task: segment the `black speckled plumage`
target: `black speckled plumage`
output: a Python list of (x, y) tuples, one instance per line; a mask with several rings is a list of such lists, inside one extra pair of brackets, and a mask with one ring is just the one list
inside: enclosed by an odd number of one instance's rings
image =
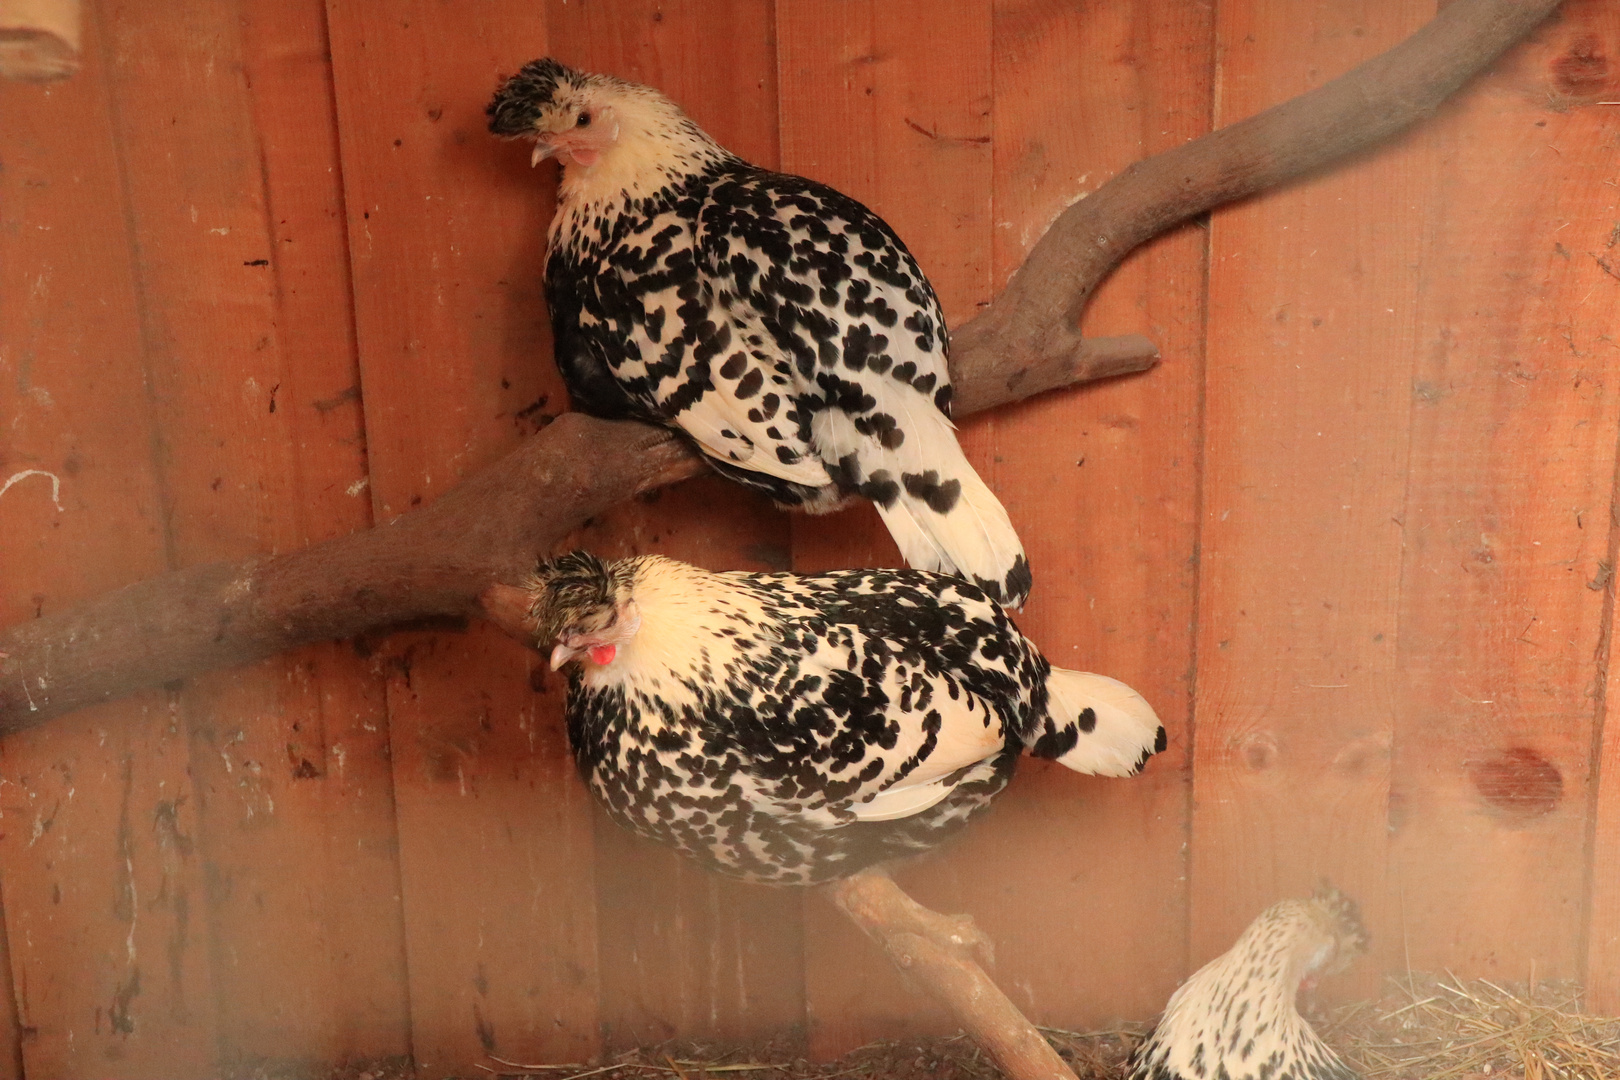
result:
[(1327, 1046), (1297, 1011), (1295, 1001), (1302, 982), (1343, 968), (1368, 946), (1368, 936), (1354, 901), (1326, 886), (1308, 900), (1290, 899), (1274, 904), (1254, 920), (1230, 950), (1198, 970), (1172, 996), (1160, 1020), (1131, 1057), (1129, 1080), (1362, 1080), (1332, 1049)]
[(757, 168), (721, 148), (657, 91), (604, 76), (580, 73), (547, 59), (531, 63), (501, 87), (488, 109), (493, 133), (539, 140), (538, 155), (555, 150), (566, 160), (545, 274), (558, 363), (576, 405), (596, 415), (661, 423), (683, 430), (721, 473), (793, 507), (822, 513), (857, 495), (874, 501), (910, 566), (959, 574), (1005, 602), (1021, 605), (1030, 588), (1030, 570), (1007, 513), (962, 454), (951, 425), (947, 330), (937, 297), (903, 243), (887, 224), (860, 203), (816, 181)]
[(1125, 685), (1102, 676), (1054, 669), (983, 591), (956, 578), (915, 570), (855, 570), (813, 575), (713, 573), (656, 555), (605, 564), (578, 552), (541, 564), (531, 585), (534, 613), (555, 665), (573, 662), (567, 708), (568, 737), (578, 766), (592, 792), (618, 823), (729, 875), (777, 884), (812, 884), (932, 847), (980, 813), (1009, 781), (1019, 752), (1027, 750), (1085, 772), (1129, 776), (1164, 745), (1164, 732), (1147, 703)]

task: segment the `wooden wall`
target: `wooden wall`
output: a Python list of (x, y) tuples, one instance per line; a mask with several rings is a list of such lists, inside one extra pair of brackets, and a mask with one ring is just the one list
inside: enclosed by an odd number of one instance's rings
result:
[[(973, 913), (999, 942), (998, 980), (1038, 1021), (1076, 1026), (1151, 1015), (1189, 968), (1217, 953), (1260, 907), (1330, 876), (1364, 901), (1376, 949), (1338, 993), (1359, 995), (1405, 964), (1508, 979), (1586, 977), (1594, 1006), (1620, 1013), (1620, 732), (1614, 619), (1620, 387), (1620, 13), (1606, 0), (1570, 0), (1562, 15), (1411, 135), (1290, 189), (1222, 210), (1135, 253), (1090, 306), (1088, 332), (1149, 334), (1165, 358), (1150, 375), (1050, 396), (963, 423), (962, 442), (1021, 528), (1038, 580), (1021, 625), (1057, 662), (1110, 672), (1144, 690), (1170, 726), (1171, 748), (1133, 782), (1096, 781), (1032, 763), (982, 827), (901, 875), (924, 903)], [(285, 550), (390, 520), (450, 488), (567, 407), (550, 355), (539, 277), (554, 178), (484, 132), (482, 109), (499, 77), (539, 54), (660, 86), (745, 157), (831, 182), (874, 206), (908, 239), (957, 323), (989, 301), (1056, 213), (1130, 163), (1303, 92), (1400, 40), (1434, 13), (1404, 0), (462, 0), (104, 0), (87, 5), (86, 68), (70, 83), (0, 86), (0, 541), (0, 621), (13, 622), (178, 566)], [(526, 650), (478, 625), (325, 645), (92, 709), (0, 743), (0, 1077), (184, 1077), (412, 1054), (432, 1077), (503, 1059), (562, 1062), (676, 1034), (738, 1037), (803, 1027), (816, 1053), (944, 1025), (817, 896), (717, 881), (602, 825), (572, 775), (559, 724), (561, 684)], [(803, 520), (706, 478), (604, 515), (579, 540), (606, 554), (658, 549), (715, 568), (813, 568), (898, 561), (873, 513)]]

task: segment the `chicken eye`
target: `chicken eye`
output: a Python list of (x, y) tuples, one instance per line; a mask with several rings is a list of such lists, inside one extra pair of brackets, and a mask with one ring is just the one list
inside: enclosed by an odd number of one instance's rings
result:
[(581, 128), (589, 126), (591, 122), (591, 115), (587, 112), (581, 112), (576, 119), (576, 126)]

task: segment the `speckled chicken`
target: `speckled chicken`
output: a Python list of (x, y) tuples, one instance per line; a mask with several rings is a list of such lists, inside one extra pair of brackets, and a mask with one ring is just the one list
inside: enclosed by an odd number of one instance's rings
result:
[(710, 572), (658, 555), (607, 562), (576, 552), (540, 564), (530, 584), (531, 612), (554, 669), (571, 663), (566, 724), (574, 758), (590, 789), (618, 823), (729, 875), (772, 884), (809, 884), (840, 878), (878, 862), (930, 849), (980, 812), (1008, 784), (1020, 751), (1055, 760), (1081, 773), (1132, 776), (1165, 742), (1164, 730), (1144, 698), (1110, 677), (1053, 668), (984, 591), (957, 578), (916, 570), (856, 570), (817, 574)]
[(502, 85), (487, 110), (495, 135), (536, 140), (533, 162), (555, 155), (564, 164), (545, 275), (557, 360), (576, 407), (601, 417), (644, 419), (683, 430), (718, 471), (789, 506), (826, 513), (856, 494), (874, 501), (909, 566), (960, 575), (1007, 604), (1021, 606), (1032, 582), (1023, 549), (1005, 510), (962, 454), (952, 423), (946, 325), (936, 295), (906, 248), (887, 224), (861, 204), (820, 183), (755, 167), (720, 147), (661, 93), (541, 58)]
[(1323, 887), (1309, 900), (1289, 899), (1273, 905), (1252, 922), (1229, 951), (1204, 966), (1176, 990), (1156, 1026), (1132, 1057), (1129, 1080), (1361, 1080), (1317, 1035), (1296, 1009), (1296, 993), (1321, 975), (1341, 970), (1366, 948), (1369, 940), (1355, 903), (1336, 890)]

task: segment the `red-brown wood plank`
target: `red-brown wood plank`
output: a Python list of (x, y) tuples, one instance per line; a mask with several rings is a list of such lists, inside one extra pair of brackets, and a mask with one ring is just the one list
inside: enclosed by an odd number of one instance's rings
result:
[[(1163, 365), (1144, 376), (1038, 399), (995, 416), (997, 485), (1027, 544), (1037, 585), (1018, 625), (1059, 665), (1103, 672), (1131, 683), (1155, 705), (1170, 734), (1170, 749), (1131, 781), (1082, 777), (1057, 765), (1030, 760), (993, 817), (950, 857), (966, 887), (966, 903), (998, 943), (997, 977), (1035, 1021), (1087, 1028), (1118, 1016), (1145, 1018), (1157, 1011), (1185, 971), (1188, 721), (1191, 687), (1207, 231), (1189, 227), (1147, 247), (1113, 275), (1089, 305), (1085, 330), (1101, 334), (1146, 333), (1161, 347)], [(1204, 5), (1145, 2), (1087, 7), (1028, 0), (1003, 0), (996, 9), (994, 266), (998, 287), (1064, 207), (1137, 160), (1201, 135), (1210, 127), (1213, 17)]]
[[(1620, 1016), (1620, 718), (1620, 651), (1614, 632), (1617, 611), (1614, 568), (1620, 555), (1620, 524), (1613, 520), (1613, 502), (1620, 490), (1619, 469), (1615, 489), (1611, 493), (1608, 556), (1587, 587), (1601, 587), (1609, 606), (1605, 678), (1594, 763), (1599, 784), (1593, 793), (1591, 827), (1589, 832), (1590, 894), (1586, 912), (1585, 971), (1588, 1009), (1607, 1015)], [(1594, 103), (1620, 99), (1620, 71), (1611, 63), (1595, 63), (1594, 57), (1613, 57), (1620, 48), (1620, 12), (1599, 0), (1565, 4), (1561, 19), (1522, 51), (1538, 72), (1548, 74), (1559, 97), (1579, 106), (1581, 119), (1567, 121), (1606, 131), (1608, 136), (1593, 135), (1613, 148), (1620, 120), (1613, 107)], [(1590, 327), (1595, 303), (1599, 312), (1620, 310), (1620, 281), (1597, 281), (1573, 308)], [(1620, 234), (1612, 231), (1588, 255), (1597, 269), (1620, 270)], [(1605, 338), (1601, 333), (1586, 351), (1595, 360), (1613, 351), (1612, 332)], [(1611, 210), (1596, 219), (1620, 218), (1612, 209), (1614, 188), (1609, 181), (1594, 189), (1588, 172), (1581, 187), (1609, 195)], [(1609, 370), (1617, 358), (1609, 357), (1603, 367)], [(1565, 243), (1572, 259), (1580, 257)]]
[[(4, 416), (0, 484), (31, 468), (51, 475), (16, 480), (0, 501), (0, 577), (5, 621), (28, 618), (166, 569), (161, 490), (151, 456), (153, 434), (116, 117), (106, 66), (108, 50), (92, 8), (86, 27), (86, 66), (72, 82), (46, 87), (0, 84), (5, 166), (0, 238), (6, 305), (0, 305), (0, 416)], [(28, 1074), (55, 1077), (185, 1077), (211, 1074), (215, 1050), (214, 1010), (208, 965), (205, 893), (196, 849), (197, 797), (187, 774), (189, 746), (167, 694), (153, 691), (9, 738), (0, 749), (5, 781), (0, 801), (7, 926)], [(29, 673), (34, 691), (49, 693), (50, 672)], [(60, 508), (53, 498), (52, 479), (61, 481)], [(13, 1065), (14, 1044), (0, 1058)]]
[[(799, 893), (740, 884), (706, 873), (669, 852), (635, 840), (598, 816), (597, 883), (602, 1022), (610, 1049), (656, 1042), (675, 1036), (735, 1038), (755, 1037), (799, 1025), (804, 1017)], [(571, 65), (655, 86), (672, 98), (718, 141), (745, 158), (768, 168), (777, 166), (777, 108), (773, 10), (768, 0), (730, 0), (726, 2), (628, 0), (610, 5), (549, 4), (548, 13), (553, 56)], [(583, 532), (581, 543), (600, 553), (616, 555), (655, 551), (715, 569), (781, 569), (788, 562), (789, 518), (766, 501), (718, 478), (704, 478), (670, 492), (654, 503), (617, 509)]]
[[(1394, 704), (1401, 691), (1397, 662), (1405, 495), (1417, 316), (1414, 304), (1432, 175), (1428, 146), (1421, 138), (1372, 153), (1318, 177), (1212, 215), (1191, 856), (1191, 964), (1198, 965), (1226, 950), (1247, 922), (1277, 898), (1306, 894), (1325, 876), (1360, 900), (1382, 958), (1401, 946), (1383, 903)], [(1305, 4), (1267, 1), (1218, 8), (1218, 127), (1305, 92), (1405, 38), (1433, 13), (1389, 0)], [(1356, 987), (1377, 989), (1376, 963), (1357, 968)]]
[(799, 892), (731, 882), (669, 852), (633, 838), (603, 818), (597, 827), (598, 893), (603, 1029), (610, 1050), (650, 1044), (677, 1037), (747, 1040), (788, 1033), (802, 1023), (804, 1012), (803, 944)]
[[(802, 1023), (804, 1012), (803, 950), (800, 891), (744, 884), (709, 873), (680, 856), (627, 834), (598, 812), (596, 816), (596, 881), (603, 1032), (610, 1050), (653, 1043), (674, 1037), (748, 1039), (781, 1033)], [(718, 478), (701, 478), (665, 492), (650, 504), (616, 508), (579, 533), (579, 545), (610, 558), (652, 550), (716, 569), (779, 570), (788, 557), (787, 526), (778, 510)], [(552, 677), (559, 693), (563, 680)]]
[[(936, 288), (951, 324), (961, 323), (990, 298), (992, 249), (992, 10), (988, 0), (932, 4), (782, 1), (777, 4), (782, 168), (825, 182), (864, 202), (896, 229)], [(806, 895), (806, 990), (812, 1051), (828, 1056), (878, 1037), (948, 1026), (936, 1008), (901, 987), (881, 953), (819, 895)], [(807, 571), (844, 566), (902, 565), (893, 543), (870, 505), (861, 505), (832, 516), (794, 519), (794, 568)], [(924, 903), (959, 911), (962, 897), (948, 860), (930, 860), (906, 872), (902, 884)], [(994, 490), (1000, 477), (993, 465), (994, 419), (979, 416), (962, 424), (961, 438), (970, 460)]]
[[(1427, 204), (1416, 311), (1418, 336), (1412, 396), (1412, 447), (1402, 529), (1404, 535), (1391, 856), (1401, 920), (1388, 931), (1406, 941), (1411, 965), (1508, 980), (1576, 977), (1583, 968), (1595, 717), (1607, 652), (1601, 637), (1607, 607), (1616, 437), (1620, 406), (1611, 386), (1620, 351), (1613, 341), (1620, 192), (1615, 186), (1620, 115), (1593, 103), (1620, 86), (1616, 73), (1592, 81), (1590, 56), (1620, 47), (1613, 5), (1576, 4), (1461, 97), (1425, 135), (1440, 164)], [(1618, 838), (1610, 831), (1596, 845), (1612, 848)], [(1594, 911), (1593, 939), (1607, 929)]]
[[(281, 695), (286, 722), (267, 751), (279, 750), (296, 781), (283, 788), (282, 814), (296, 820), (279, 852), (249, 847), (240, 867), (251, 887), (234, 910), (243, 931), (219, 930), (233, 945), (249, 993), (242, 996), (247, 1023), (230, 1022), (226, 1032), (236, 1055), (338, 1062), (406, 1054), (409, 1050), (403, 929), (384, 681), (346, 641), (299, 650)], [(295, 520), (301, 545), (371, 525), (341, 177), (324, 4), (318, 0), (246, 0), (241, 9), (244, 68), (263, 165), (280, 345), (289, 368), (278, 401), (297, 449)], [(296, 959), (282, 956), (292, 937), (269, 922), (259, 894), (283, 894), (283, 918), (316, 931), (313, 951)], [(246, 955), (245, 941), (258, 945), (258, 955)]]
[[(1167, 363), (1149, 377), (1045, 399), (966, 425), (964, 441), (1030, 545), (1037, 590), (1020, 624), (1057, 660), (1119, 674), (1147, 692), (1176, 733), (1171, 752), (1129, 785), (1030, 766), (988, 822), (902, 879), (923, 901), (976, 914), (1002, 947), (998, 979), (1037, 1019), (1069, 1024), (1153, 1011), (1185, 962), (1206, 959), (1263, 905), (1329, 874), (1365, 901), (1379, 951), (1356, 985), (1404, 962), (1515, 978), (1586, 973), (1595, 1007), (1620, 1012), (1620, 783), (1612, 684), (1612, 509), (1617, 413), (1608, 392), (1616, 254), (1614, 77), (1591, 59), (1619, 49), (1611, 6), (1584, 0), (1427, 128), (1346, 168), (1214, 217), (1209, 372), (1201, 368), (1201, 231), (1169, 237), (1119, 272), (1091, 307), (1088, 330), (1150, 333)], [(481, 107), (498, 76), (549, 47), (567, 60), (663, 86), (727, 144), (766, 165), (777, 160), (776, 64), (783, 90), (781, 162), (867, 199), (907, 236), (958, 322), (987, 298), (1069, 197), (1208, 124), (1211, 14), (1192, 5), (1088, 8), (1014, 0), (925, 9), (862, 4), (486, 4), (470, 10), (331, 2), (344, 158), (337, 148), (319, 4), (106, 5), (90, 20), (86, 70), (56, 87), (0, 86), (0, 483), (33, 469), (0, 496), (0, 619), (17, 620), (188, 562), (301, 546), (428, 500), (561, 406), (538, 294), (550, 181), (483, 133)], [(510, 642), (480, 630), (403, 637), (366, 660), (333, 645), (76, 715), (0, 744), (0, 857), (15, 1014), (0, 1008), (0, 1076), (204, 1076), (257, 1057), (337, 1058), (416, 1050), (432, 1075), (469, 1070), (485, 1056), (578, 1061), (609, 1040), (756, 1034), (799, 1017), (807, 977), (817, 1050), (944, 1025), (818, 897), (763, 890), (733, 886), (597, 827), (561, 744), (559, 683)], [(1401, 38), (1431, 13), (1368, 0), (1357, 5), (1223, 5), (1222, 123), (1298, 93)], [(783, 516), (732, 488), (706, 480), (603, 516), (580, 541), (608, 555), (656, 549), (719, 568), (780, 566), (789, 556)], [(859, 511), (798, 526), (790, 557), (802, 568), (897, 561), (876, 516)], [(1197, 589), (1199, 678), (1190, 887), (1182, 880), (1189, 645)], [(1203, 519), (1195, 517), (1201, 379), (1209, 403)], [(365, 356), (363, 425), (351, 317)]]
[[(331, 3), (328, 16), (336, 88), (373, 501), (381, 522), (432, 498), (510, 447), (561, 407), (561, 387), (551, 363), (539, 277), (551, 187), (528, 167), (527, 154), (486, 134), (483, 108), (499, 79), (548, 47), (543, 9), (535, 4)], [(471, 1071), (491, 1054), (522, 1061), (580, 1061), (598, 1048), (596, 944), (591, 817), (564, 746), (558, 684), (543, 673), (544, 660), (481, 624), (463, 633), (413, 634), (393, 638), (377, 657), (389, 673), (390, 726), (399, 830), (414, 1054), (429, 1077)]]
[[(245, 10), (232, 5), (109, 5), (102, 19), (116, 58), (115, 85), (162, 484), (167, 505), (169, 557), (175, 565), (284, 550), (368, 523), (364, 500), (348, 493), (365, 472), (353, 408), (327, 423), (316, 403), (340, 396), (356, 377), (333, 171), (336, 159), (319, 6), (280, 11), (252, 69), (267, 79), (263, 111), (256, 113), (248, 85), (250, 55), (243, 38)], [(381, 731), (381, 688), (333, 649), (198, 678), (179, 695), (178, 710), (188, 729), (199, 820), (192, 842), (206, 874), (208, 904), (197, 936), (207, 942), (218, 1009), (218, 1049), (225, 1067), (271, 1058), (318, 1060), (403, 1051), (399, 926)], [(351, 1000), (393, 1003), (393, 1032), (354, 1043), (337, 1014)], [(345, 946), (355, 903), (373, 908), (369, 933), (349, 945), (383, 952), (353, 964)], [(372, 784), (348, 785), (339, 764), (346, 734)], [(276, 52), (301, 51), (318, 64), (300, 80), (277, 66)], [(280, 256), (296, 227), (314, 244), (307, 259)], [(299, 290), (293, 284), (311, 259), (323, 280)], [(355, 867), (347, 864), (346, 840), (372, 852)], [(281, 338), (279, 323), (294, 326), (291, 341)]]
[[(1611, 604), (1606, 681), (1603, 700), (1606, 705), (1596, 761), (1599, 781), (1593, 800), (1593, 821), (1590, 836), (1591, 896), (1587, 909), (1585, 965), (1586, 1005), (1590, 1011), (1607, 1016), (1620, 1016), (1620, 843), (1615, 842), (1620, 838), (1620, 724), (1614, 720), (1614, 704), (1620, 701), (1620, 661), (1613, 636), (1615, 596), (1612, 584), (1606, 591)], [(1615, 546), (1611, 544), (1608, 566), (1615, 566)]]

